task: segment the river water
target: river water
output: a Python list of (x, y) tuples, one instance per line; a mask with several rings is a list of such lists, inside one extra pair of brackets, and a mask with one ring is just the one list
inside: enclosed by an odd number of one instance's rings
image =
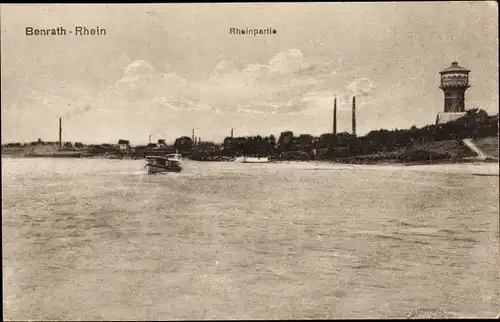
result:
[[(3, 159), (2, 172), (4, 318), (10, 320), (118, 320), (372, 318), (403, 318), (418, 309), (440, 310), (450, 317), (493, 317), (499, 313), (499, 251), (498, 164), (400, 167), (396, 166), (358, 166), (305, 163), (260, 164), (210, 163), (187, 162), (184, 173), (148, 176), (143, 171), (143, 161), (46, 159)], [(491, 177), (474, 174), (497, 174)]]

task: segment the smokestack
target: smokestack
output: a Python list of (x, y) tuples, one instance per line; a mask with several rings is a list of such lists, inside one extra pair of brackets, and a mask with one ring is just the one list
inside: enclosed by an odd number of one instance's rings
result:
[(194, 133), (194, 129), (192, 129), (192, 140), (195, 145), (195, 138)]
[(336, 135), (337, 133), (337, 101), (336, 96), (334, 100), (333, 118), (333, 134)]
[(234, 135), (233, 129), (232, 127), (231, 132), (231, 140), (233, 137), (233, 133)]
[(355, 137), (356, 133), (356, 114), (355, 110), (356, 106), (356, 101), (355, 96), (353, 96), (352, 105), (352, 133)]
[(59, 146), (62, 147), (62, 118), (59, 118)]

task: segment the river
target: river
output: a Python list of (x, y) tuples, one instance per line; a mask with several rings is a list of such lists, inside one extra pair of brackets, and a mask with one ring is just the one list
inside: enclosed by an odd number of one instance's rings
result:
[(403, 318), (418, 309), (440, 310), (451, 317), (493, 317), (499, 313), (499, 247), (498, 164), (471, 164), (424, 166), (366, 166), (305, 163), (251, 164), (187, 162), (184, 173), (148, 176), (143, 171), (143, 161), (66, 159), (2, 159), (2, 203), (4, 295), (4, 318), (8, 320), (118, 320), (376, 318)]

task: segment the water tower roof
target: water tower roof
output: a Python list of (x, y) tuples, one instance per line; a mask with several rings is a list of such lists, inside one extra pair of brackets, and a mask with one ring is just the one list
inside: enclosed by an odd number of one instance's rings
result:
[(468, 73), (471, 71), (462, 67), (456, 62), (452, 62), (451, 66), (447, 68), (440, 72), (440, 74), (452, 73), (457, 72)]

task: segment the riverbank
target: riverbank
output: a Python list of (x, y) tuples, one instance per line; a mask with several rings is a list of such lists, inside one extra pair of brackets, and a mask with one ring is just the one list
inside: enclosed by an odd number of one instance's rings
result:
[[(453, 164), (476, 162), (498, 163), (498, 137), (487, 137), (476, 140), (467, 139), (462, 141), (452, 140), (422, 143), (393, 151), (366, 155), (330, 157), (319, 157), (309, 156), (300, 160), (295, 160), (285, 153), (278, 156), (271, 156), (271, 162), (285, 162), (289, 161), (310, 162), (323, 162), (344, 164), (383, 165), (397, 164), (411, 166), (420, 165)], [(98, 158), (121, 159), (142, 159), (146, 155), (161, 155), (168, 153), (160, 149), (148, 150), (137, 150), (106, 152), (98, 152), (86, 149), (61, 149), (57, 146), (52, 145), (41, 146), (11, 147), (2, 147), (2, 157), (11, 158)], [(235, 160), (231, 156), (212, 155), (199, 159), (196, 155), (199, 151), (182, 153), (187, 158), (195, 161), (208, 162), (230, 162)]]
[[(269, 163), (290, 163), (290, 162), (302, 164), (316, 164), (320, 163), (325, 164), (363, 165), (396, 165), (407, 166), (434, 165), (461, 164), (474, 162), (483, 163), (498, 163), (498, 160), (492, 159), (479, 159), (473, 157), (458, 159), (423, 160), (425, 161), (400, 161), (395, 159), (375, 160), (342, 159), (332, 160), (298, 160), (294, 161), (274, 159)], [(125, 156), (110, 156), (81, 152), (76, 152), (74, 153), (31, 154), (11, 153), (2, 153), (2, 158), (14, 159), (19, 158), (25, 159), (42, 158), (90, 159), (110, 159), (133, 160), (138, 160), (133, 158)], [(201, 161), (195, 160), (190, 161), (215, 163), (226, 162), (234, 162), (234, 160), (228, 159), (219, 159), (217, 160), (205, 160)]]

